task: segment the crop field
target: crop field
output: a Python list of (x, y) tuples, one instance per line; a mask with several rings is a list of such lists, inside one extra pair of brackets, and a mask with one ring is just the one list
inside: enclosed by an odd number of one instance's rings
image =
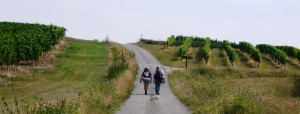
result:
[[(168, 75), (171, 87), (178, 98), (189, 107), (193, 113), (285, 113), (296, 114), (300, 112), (299, 108), (300, 106), (300, 69), (299, 62), (291, 57), (287, 58), (280, 63), (280, 60), (275, 59), (276, 54), (272, 56), (266, 53), (256, 56), (260, 58), (255, 59), (255, 54), (252, 55), (232, 45), (233, 49), (231, 53), (236, 53), (233, 56), (233, 67), (232, 65), (226, 51), (223, 47), (222, 42), (217, 43), (211, 40), (211, 45), (208, 53), (209, 58), (206, 64), (205, 58), (197, 59), (197, 50), (201, 50), (203, 55), (205, 50), (201, 49), (203, 45), (196, 47), (191, 46), (185, 55), (188, 55), (194, 58), (188, 61), (188, 71), (183, 70), (173, 71)], [(166, 66), (185, 69), (185, 60), (180, 60), (176, 54), (180, 47), (181, 46), (166, 46), (166, 44), (149, 43), (145, 42), (140, 42), (135, 44), (147, 50), (157, 57), (159, 61)], [(250, 47), (254, 50), (255, 47)], [(257, 61), (260, 61), (258, 66)]]

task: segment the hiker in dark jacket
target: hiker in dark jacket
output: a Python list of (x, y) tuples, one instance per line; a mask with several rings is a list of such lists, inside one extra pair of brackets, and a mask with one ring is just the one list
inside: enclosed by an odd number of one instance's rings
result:
[(143, 72), (140, 79), (140, 83), (142, 83), (143, 80), (144, 86), (145, 95), (147, 95), (147, 92), (149, 84), (151, 84), (152, 80), (152, 75), (149, 69), (149, 67), (146, 67)]
[(159, 93), (160, 89), (161, 83), (165, 83), (165, 79), (164, 74), (162, 70), (163, 69), (159, 69), (161, 68), (157, 66), (154, 74), (154, 79), (153, 83), (155, 83), (155, 89), (156, 95), (157, 95), (161, 94)]

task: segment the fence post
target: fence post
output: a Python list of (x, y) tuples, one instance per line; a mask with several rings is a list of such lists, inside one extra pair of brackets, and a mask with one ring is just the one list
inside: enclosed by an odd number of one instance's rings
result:
[(186, 58), (186, 66), (185, 64), (186, 68), (186, 72), (187, 70), (188, 58)]
[(124, 51), (122, 51), (122, 62), (124, 62)]
[(183, 58), (182, 57), (182, 48), (180, 48), (180, 52), (181, 62)]

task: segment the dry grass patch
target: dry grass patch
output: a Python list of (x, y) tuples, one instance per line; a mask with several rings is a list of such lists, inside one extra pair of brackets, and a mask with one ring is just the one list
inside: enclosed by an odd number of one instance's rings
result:
[[(243, 113), (299, 113), (300, 111), (297, 107), (300, 107), (300, 80), (294, 77), (300, 72), (286, 71), (276, 71), (279, 73), (272, 78), (273, 71), (262, 71), (260, 70), (250, 71), (242, 69), (229, 70), (223, 69), (215, 69), (214, 67), (206, 68), (203, 66), (201, 71), (190, 70), (188, 73), (180, 71), (175, 71), (169, 75), (169, 80), (172, 88), (176, 96), (183, 102), (195, 113), (224, 113), (233, 112), (238, 113), (233, 109), (238, 108), (235, 106), (241, 106), (241, 110), (246, 111)], [(237, 72), (243, 72), (244, 77), (239, 77), (240, 74)], [(289, 74), (282, 74), (282, 72), (292, 72)], [(251, 74), (254, 72), (255, 74)], [(258, 78), (258, 76), (262, 78)]]
[[(128, 69), (132, 69), (130, 70), (125, 71), (125, 72), (118, 80), (118, 82), (116, 86), (116, 91), (118, 95), (123, 96), (127, 94), (128, 94), (128, 90), (132, 91), (131, 90), (133, 89), (132, 85), (134, 82), (137, 69), (138, 71), (137, 66), (137, 64), (135, 60), (136, 59), (128, 59), (130, 58), (126, 53), (126, 60), (128, 60), (129, 65)], [(127, 50), (126, 52), (128, 52)]]

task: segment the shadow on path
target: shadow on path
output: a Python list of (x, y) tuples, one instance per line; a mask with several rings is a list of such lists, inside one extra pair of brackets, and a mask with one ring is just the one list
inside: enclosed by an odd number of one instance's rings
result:
[(130, 94), (133, 95), (142, 95), (147, 96), (144, 94)]

